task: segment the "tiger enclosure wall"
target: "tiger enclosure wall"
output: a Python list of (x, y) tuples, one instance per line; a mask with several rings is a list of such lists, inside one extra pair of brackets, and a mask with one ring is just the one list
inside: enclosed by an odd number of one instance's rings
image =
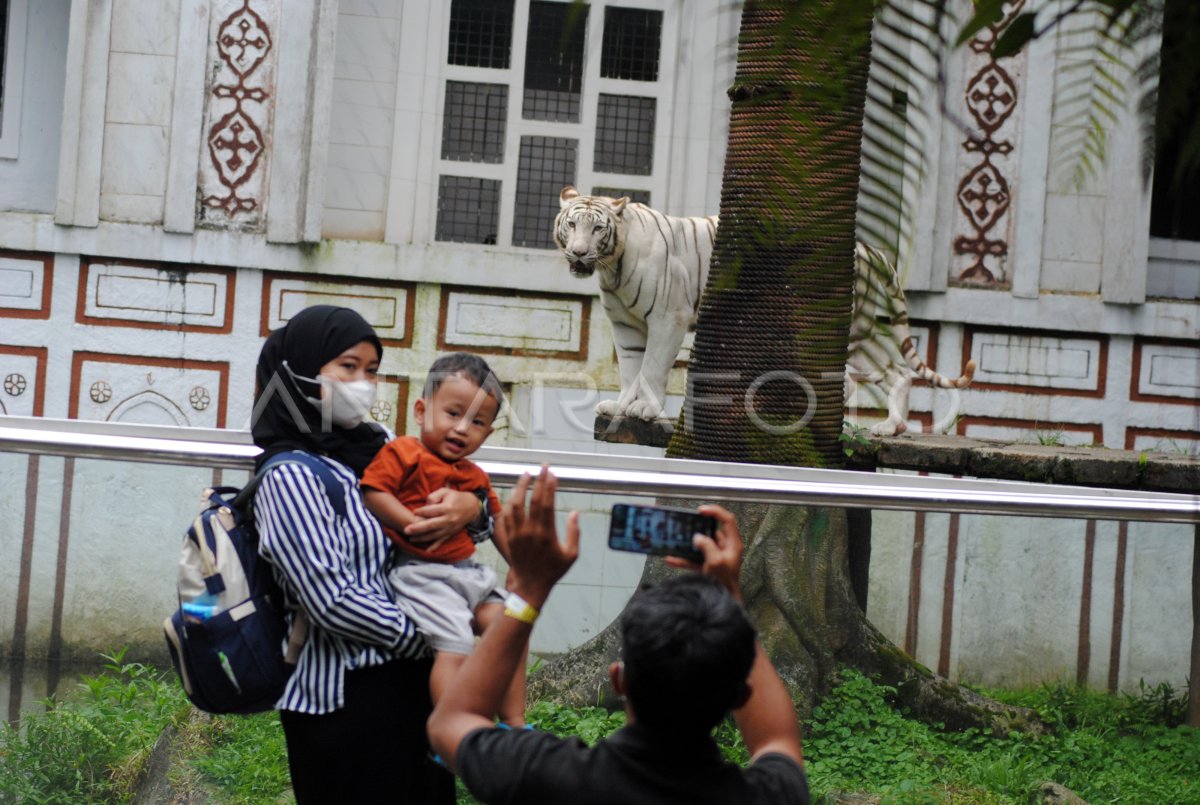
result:
[[(927, 364), (952, 377), (971, 359), (978, 366), (971, 386), (961, 391), (913, 387), (910, 429), (1046, 444), (1079, 445), (1199, 455), (1200, 448), (1200, 245), (1195, 236), (1152, 225), (1152, 183), (1144, 183), (1136, 92), (1130, 91), (1103, 129), (1109, 157), (1091, 173), (1079, 170), (1087, 135), (1087, 98), (1079, 98), (1081, 70), (1099, 47), (1092, 18), (1083, 14), (1013, 57), (994, 59), (988, 47), (1009, 19), (1035, 5), (1024, 1), (1005, 4), (1005, 18), (980, 33), (944, 62), (946, 115), (926, 108), (924, 117), (910, 112), (906, 148), (925, 152), (924, 175), (903, 188), (913, 219), (896, 222), (893, 243), (906, 291), (917, 349)], [(1186, 526), (875, 513), (868, 617), (898, 644), (931, 668), (952, 677), (1001, 686), (1065, 678), (1112, 690), (1161, 681), (1182, 685), (1188, 663), (1193, 530)], [(868, 425), (880, 401), (862, 388), (849, 403), (854, 419)], [(1179, 201), (1156, 190), (1159, 219)], [(913, 47), (915, 63), (930, 66)], [(968, 17), (968, 3), (953, 8)]]
[[(550, 236), (562, 185), (632, 194), (651, 203), (700, 213), (718, 204), (738, 14), (717, 2), (678, 2), (591, 3), (578, 21), (568, 3), (502, 0), (375, 2), (368, 0), (7, 1), (10, 42), (24, 41), (23, 71), (7, 70), (3, 129), (21, 113), (20, 150), (0, 159), (0, 414), (248, 429), (256, 358), (265, 335), (309, 303), (354, 306), (375, 326), (385, 346), (384, 379), (373, 416), (398, 432), (413, 432), (412, 397), (436, 355), (457, 349), (482, 353), (504, 383), (510, 402), (488, 444), (549, 449), (659, 452), (595, 445), (591, 407), (618, 384), (611, 338), (592, 283), (571, 277)], [(0, 487), (0, 507), (6, 514), (0, 556), (0, 655), (93, 658), (97, 652), (127, 643), (135, 656), (163, 656), (159, 622), (172, 603), (178, 540), (213, 472), (5, 454), (0, 469), (18, 482)], [(620, 612), (641, 575), (641, 558), (599, 551), (608, 509), (588, 496), (567, 496), (563, 504), (581, 508), (593, 553), (564, 581), (533, 645), (537, 651), (562, 651), (601, 629)], [(147, 528), (117, 529), (114, 517), (132, 511)]]
[[(306, 305), (323, 302), (354, 306), (376, 327), (385, 346), (383, 387), (373, 416), (399, 432), (415, 432), (409, 411), (427, 365), (442, 351), (482, 353), (505, 384), (510, 402), (489, 445), (661, 455), (660, 450), (594, 442), (592, 407), (619, 387), (611, 336), (594, 281), (573, 278), (550, 238), (561, 186), (632, 198), (674, 215), (717, 213), (736, 54), (737, 7), (719, 0), (594, 0), (585, 6), (550, 0), (5, 0), (3, 93), (0, 97), (0, 402), (2, 414), (247, 429), (256, 357), (265, 335)], [(1196, 452), (1200, 439), (1200, 364), (1196, 242), (1151, 238), (1133, 134), (1114, 129), (1112, 161), (1082, 190), (1058, 182), (1049, 171), (1051, 147), (1065, 125), (1054, 118), (1055, 85), (1032, 80), (1055, 55), (1039, 42), (1027, 54), (997, 65), (969, 47), (950, 59), (951, 101), (963, 117), (986, 85), (994, 142), (1013, 146), (984, 160), (940, 119), (927, 131), (928, 179), (911, 189), (917, 214), (886, 247), (898, 254), (921, 356), (948, 374), (972, 357), (980, 367), (953, 414), (946, 392), (915, 388), (909, 427), (918, 432), (943, 419), (957, 432)], [(869, 618), (923, 662), (951, 676), (995, 684), (1078, 674), (1098, 685), (1181, 680), (1186, 668), (1189, 529), (1075, 523), (893, 514), (877, 516)], [(0, 655), (84, 657), (124, 643), (141, 656), (162, 657), (159, 622), (172, 603), (177, 540), (212, 472), (5, 455), (0, 470), (15, 481), (0, 488)], [(641, 575), (641, 560), (601, 549), (609, 502), (574, 494), (562, 503), (583, 509), (585, 556), (561, 585), (532, 639), (535, 652), (563, 651), (603, 629), (621, 610)], [(668, 414), (682, 406), (687, 345), (671, 376)], [(869, 422), (874, 404), (864, 388), (851, 411)], [(130, 512), (156, 527), (128, 530), (115, 521)]]

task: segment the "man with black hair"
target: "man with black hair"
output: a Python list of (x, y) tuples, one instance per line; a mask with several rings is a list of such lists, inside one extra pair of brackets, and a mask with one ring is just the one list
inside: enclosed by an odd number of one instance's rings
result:
[[(609, 667), (613, 688), (626, 699), (627, 725), (591, 749), (577, 739), (563, 740), (546, 733), (497, 728), (490, 717), (504, 694), (505, 682), (520, 661), (534, 621), (553, 587), (579, 555), (578, 511), (568, 517), (565, 542), (558, 541), (554, 508), (556, 480), (544, 467), (525, 506), (531, 478), (522, 477), (495, 525), (508, 540), (511, 562), (505, 615), (484, 636), (434, 710), (428, 725), (431, 744), (477, 798), (487, 803), (619, 803), (623, 805), (731, 803), (735, 805), (809, 803), (798, 722), (788, 692), (764, 652), (741, 604), (738, 580), (743, 544), (733, 515), (719, 506), (702, 506), (700, 511), (718, 519), (716, 538), (697, 535), (693, 542), (705, 556), (702, 567), (669, 557), (672, 566), (699, 569), (701, 574), (681, 575), (635, 594), (622, 617), (622, 660)], [(744, 769), (725, 762), (710, 732), (731, 708), (752, 760)]]

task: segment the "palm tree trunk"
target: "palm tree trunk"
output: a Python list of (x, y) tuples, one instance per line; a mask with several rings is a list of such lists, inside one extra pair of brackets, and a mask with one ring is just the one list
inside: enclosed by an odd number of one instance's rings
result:
[[(743, 9), (718, 235), (689, 368), (687, 400), (667, 455), (712, 460), (840, 468), (844, 372), (853, 286), (856, 209), (873, 0), (748, 0)], [(914, 712), (953, 727), (977, 726), (1002, 731), (1029, 723), (1028, 712), (996, 705), (931, 674), (870, 625), (852, 590), (847, 555), (847, 517), (844, 509), (748, 506), (735, 507), (747, 547), (742, 573), (743, 595), (768, 651), (805, 717), (843, 665), (853, 665), (893, 686)], [(532, 695), (553, 695), (575, 705), (607, 701), (603, 671), (616, 655), (618, 640), (613, 625), (583, 646), (544, 668), (530, 684)], [(648, 560), (643, 582), (671, 573), (659, 560)]]
[[(844, 371), (853, 285), (856, 205), (873, 4), (868, 0), (761, 0), (745, 4), (742, 16), (737, 75), (730, 93), (733, 102), (720, 212), (721, 222), (689, 369), (689, 404), (669, 454), (705, 459), (832, 467), (840, 467)], [(813, 74), (825, 77), (820, 85), (802, 79)]]

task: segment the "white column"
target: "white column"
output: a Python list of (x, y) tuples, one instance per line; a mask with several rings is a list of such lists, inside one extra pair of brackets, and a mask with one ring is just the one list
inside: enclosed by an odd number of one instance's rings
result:
[[(275, 92), (274, 146), (275, 158), (269, 181), (267, 220), (267, 241), (281, 243), (315, 242), (320, 240), (325, 170), (328, 148), (337, 16), (336, 0), (288, 0), (285, 13), (280, 14), (278, 68)], [(285, 170), (281, 155), (292, 165)]]
[(433, 129), (440, 86), (439, 67), (442, 58), (440, 5), (423, 0), (404, 0), (400, 30), (400, 49), (396, 88), (394, 124), (384, 240), (389, 243), (409, 243), (414, 241), (414, 228), (424, 232), (432, 230), (428, 212), (420, 213), (426, 203), (435, 196), (430, 192), (435, 154), (440, 152), (429, 147), (437, 133)]
[(1019, 161), (1014, 194), (1011, 267), (1012, 293), (1014, 297), (1036, 299), (1040, 293), (1040, 277), (1049, 175), (1049, 164), (1055, 84), (1046, 78), (1055, 75), (1057, 64), (1055, 38), (1039, 37), (1026, 46), (1027, 59), (1021, 96), (1022, 110), (1021, 128), (1018, 137)]
[(69, 28), (62, 133), (59, 162), (57, 204), (55, 222), (62, 225), (94, 227), (99, 224), (99, 204), (105, 109), (107, 93), (112, 0), (72, 0)]
[(202, 132), (206, 94), (206, 58), (208, 47), (210, 0), (183, 0), (180, 9), (172, 117), (169, 131), (167, 177), (164, 214), (164, 231), (189, 234), (194, 231), (198, 166), (203, 154)]

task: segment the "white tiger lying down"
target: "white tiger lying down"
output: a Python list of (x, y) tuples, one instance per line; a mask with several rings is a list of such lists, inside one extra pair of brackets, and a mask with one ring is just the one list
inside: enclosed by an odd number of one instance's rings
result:
[[(560, 211), (555, 221), (555, 240), (569, 264), (572, 275), (583, 278), (598, 274), (601, 301), (613, 328), (621, 386), (618, 400), (602, 400), (595, 408), (597, 414), (648, 419), (662, 418), (668, 375), (690, 325), (694, 324), (707, 278), (719, 217), (671, 217), (624, 197), (582, 196), (570, 185), (560, 193)], [(951, 380), (926, 367), (914, 350), (908, 331), (906, 305), (893, 268), (882, 252), (860, 245), (856, 254), (856, 286), (847, 377), (887, 385), (889, 418), (871, 429), (881, 435), (904, 432), (912, 376), (908, 369), (939, 387), (966, 387), (974, 373), (974, 362), (968, 362), (962, 377)]]

